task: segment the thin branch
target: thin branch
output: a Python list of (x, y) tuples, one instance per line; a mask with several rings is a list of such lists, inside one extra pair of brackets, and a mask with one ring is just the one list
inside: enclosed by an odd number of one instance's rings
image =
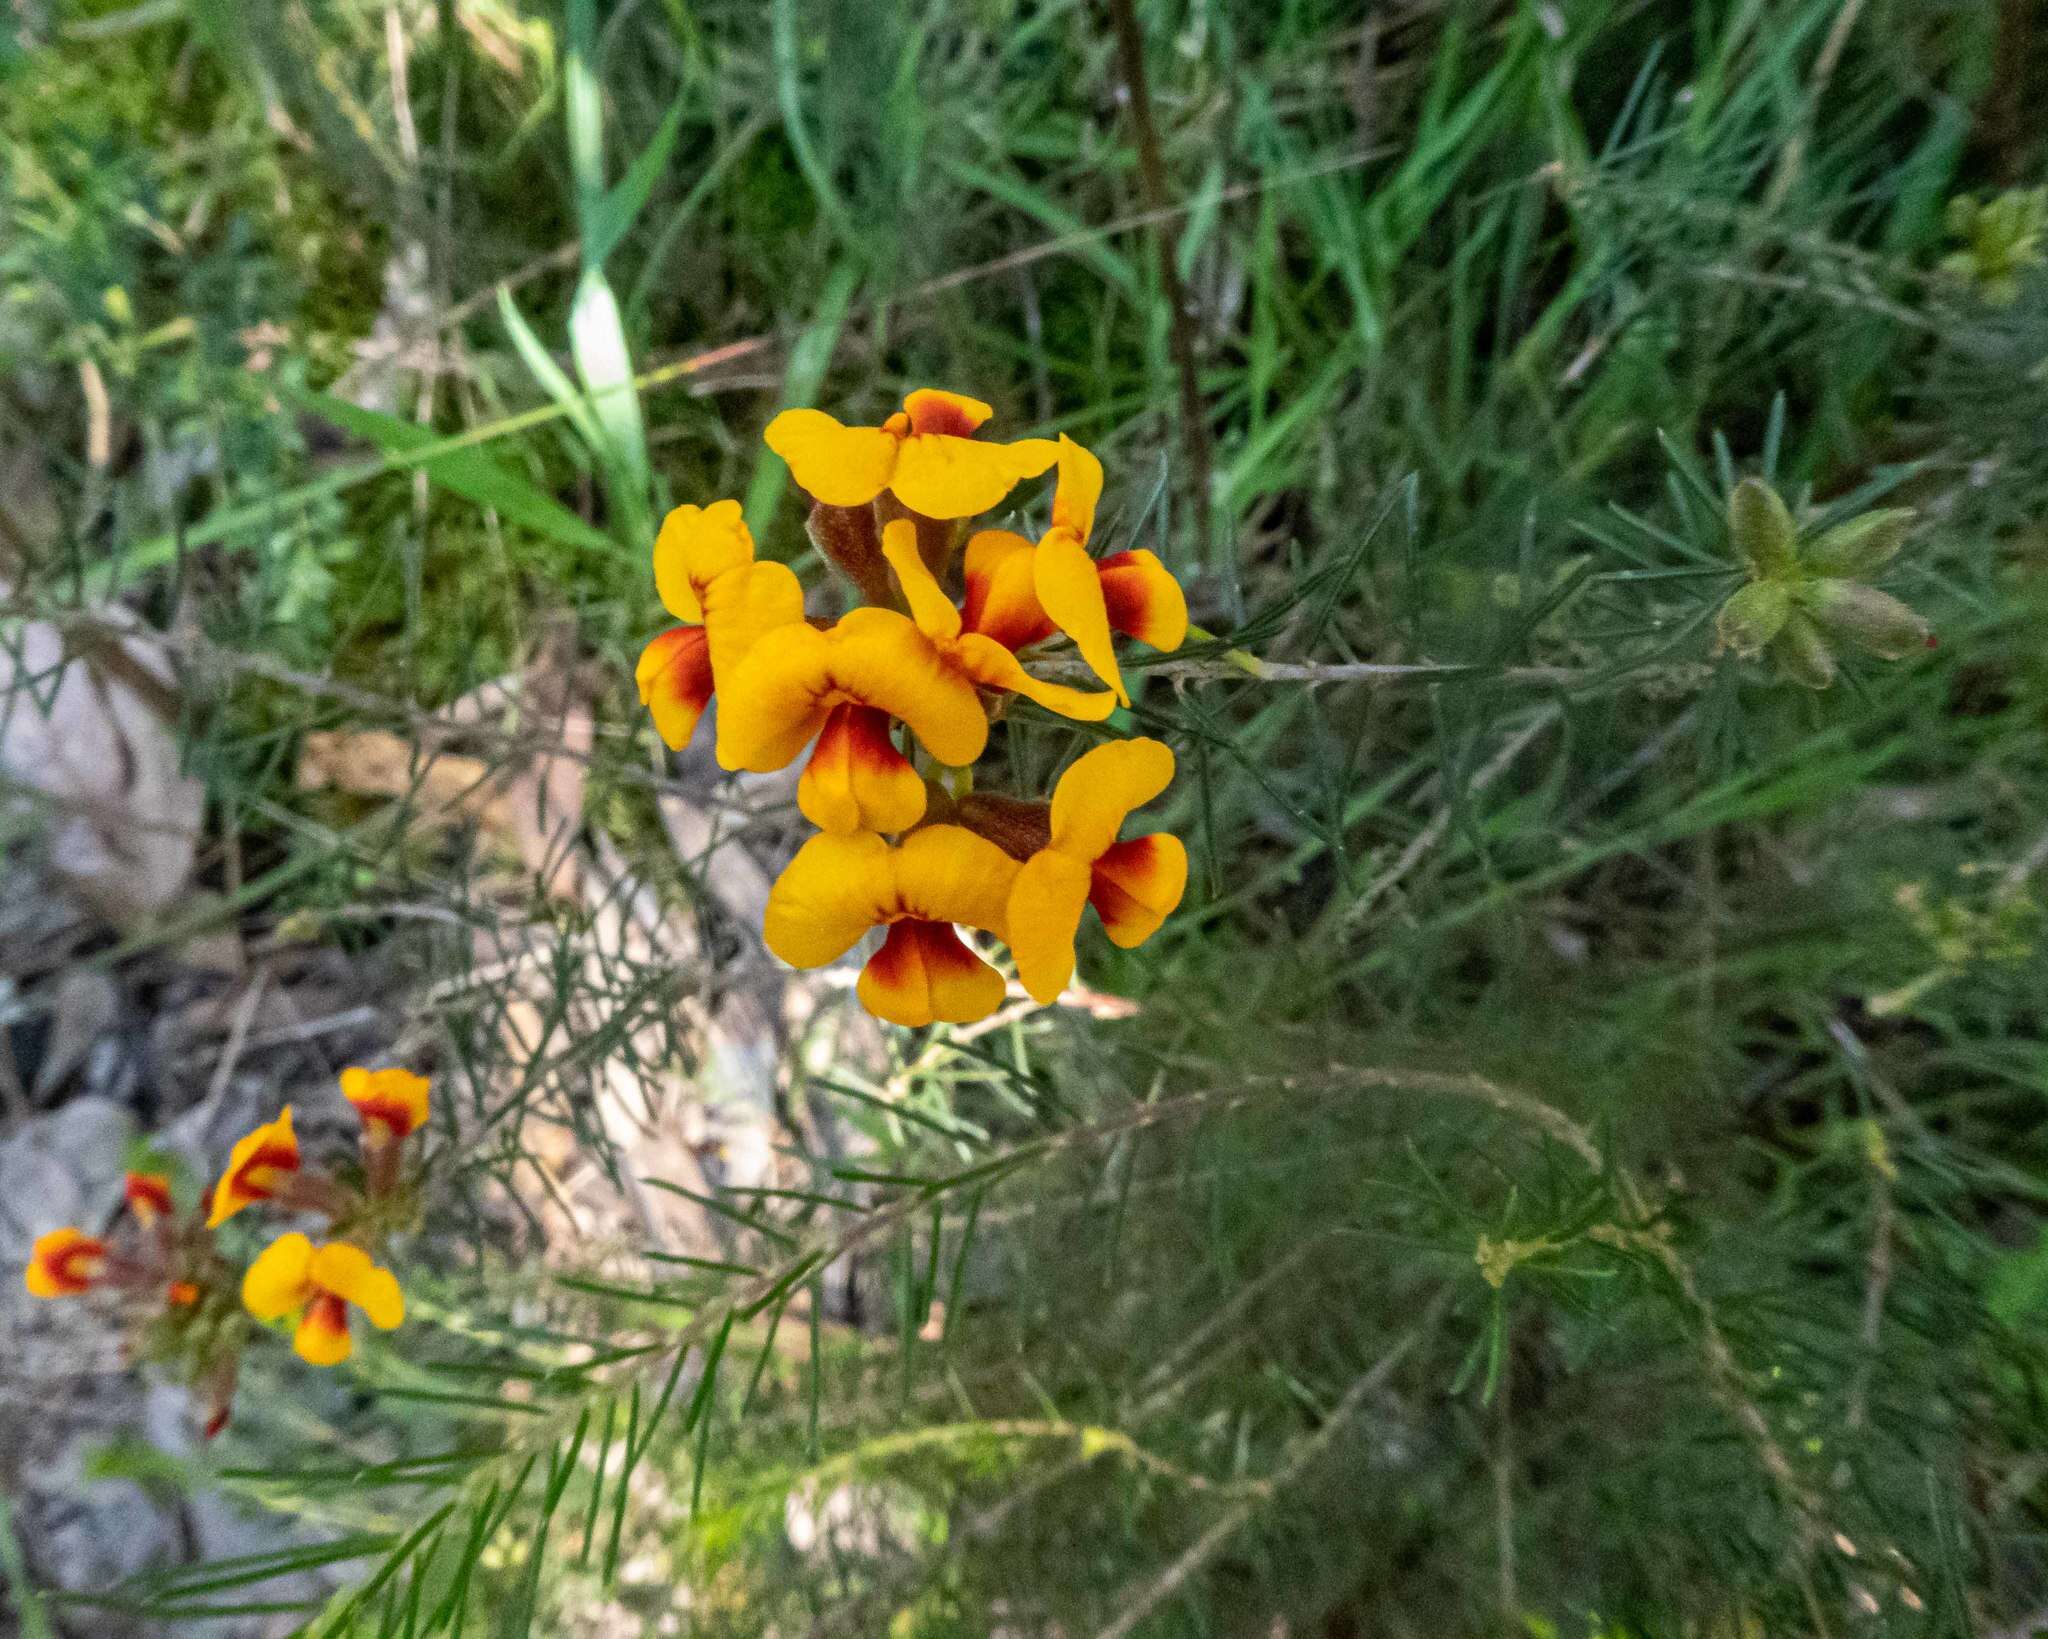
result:
[(1124, 1639), (1203, 1568), (1251, 1521), (1262, 1502), (1300, 1477), (1360, 1415), (1411, 1351), (1432, 1332), (1452, 1299), (1448, 1289), (1434, 1299), (1420, 1321), (1370, 1369), (1354, 1381), (1322, 1424), (1268, 1482), (1265, 1493), (1243, 1500), (1219, 1517), (1194, 1543), (1157, 1578), (1124, 1598), (1121, 1615), (1097, 1634), (1097, 1639)]
[[(1499, 1375), (1495, 1388), (1496, 1431), (1491, 1461), (1495, 1491), (1496, 1563), (1498, 1598), (1504, 1631), (1512, 1631), (1520, 1617), (1515, 1541), (1513, 1489), (1514, 1448), (1511, 1405), (1512, 1391), (1512, 1345), (1504, 1336)], [(1501, 1324), (1505, 1332), (1507, 1322), (1504, 1315)]]
[[(1208, 428), (1199, 382), (1193, 327), (1187, 294), (1179, 275), (1172, 238), (1162, 230), (1154, 234), (1161, 283), (1169, 309), (1169, 339), (1178, 379), (1183, 438), (1190, 470), (1187, 487), (1193, 505), (1200, 552), (1204, 562), (1212, 547), (1211, 484), (1212, 457)], [(1121, 73), (1139, 156), (1140, 181), (1149, 211), (1163, 214), (1171, 209), (1171, 194), (1150, 99), (1143, 38), (1132, 0), (1109, 0)]]
[[(1375, 903), (1409, 874), (1425, 854), (1434, 848), (1448, 828), (1455, 805), (1447, 802), (1403, 851), (1392, 866), (1369, 884), (1347, 911), (1345, 921), (1354, 928), (1362, 922)], [(1474, 774), (1467, 786), (1467, 797), (1482, 794), (1518, 757), (1524, 749), (1562, 715), (1560, 708), (1553, 703), (1539, 711), (1522, 729), (1510, 736), (1492, 758)]]
[(1873, 1221), (1872, 1238), (1867, 1261), (1864, 1298), (1859, 1335), (1859, 1357), (1852, 1381), (1844, 1424), (1851, 1432), (1860, 1429), (1866, 1421), (1870, 1388), (1878, 1360), (1884, 1309), (1893, 1275), (1896, 1204), (1890, 1161), (1872, 1160)]

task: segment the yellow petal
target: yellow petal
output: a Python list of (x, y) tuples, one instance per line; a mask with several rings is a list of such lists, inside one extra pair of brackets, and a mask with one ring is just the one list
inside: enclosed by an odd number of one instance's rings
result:
[(845, 836), (822, 835), (811, 838), (797, 853), (770, 890), (764, 921), (764, 939), (769, 949), (783, 961), (800, 968), (823, 966), (850, 949), (868, 929), (888, 919), (897, 909), (891, 849), (874, 833), (863, 832)]
[(385, 1331), (397, 1327), (404, 1318), (403, 1294), (393, 1273), (375, 1263), (366, 1250), (347, 1242), (333, 1242), (320, 1247), (314, 1255), (309, 1274), (315, 1286), (361, 1308), (375, 1326)]
[(400, 1067), (373, 1071), (359, 1067), (344, 1068), (339, 1079), (341, 1092), (366, 1124), (380, 1127), (396, 1138), (406, 1137), (425, 1123), (429, 1109), (430, 1080)]
[(1175, 759), (1169, 747), (1149, 737), (1107, 742), (1082, 755), (1062, 774), (1056, 786), (1051, 807), (1052, 846), (1083, 860), (1094, 860), (1111, 847), (1127, 814), (1164, 792), (1174, 775)]
[(990, 637), (1013, 651), (1049, 636), (1054, 629), (1033, 588), (1034, 546), (1023, 537), (1008, 530), (977, 531), (967, 542), (964, 559), (966, 594), (963, 616), (964, 628)]
[(892, 520), (883, 531), (883, 554), (897, 575), (915, 624), (929, 636), (943, 641), (959, 635), (962, 616), (942, 590), (918, 550), (916, 526), (907, 519)]
[(657, 636), (643, 649), (634, 673), (641, 701), (649, 709), (659, 735), (670, 749), (679, 749), (690, 741), (713, 692), (713, 680), (704, 628), (689, 625), (675, 627)]
[(768, 773), (786, 766), (808, 745), (823, 725), (829, 706), (832, 646), (826, 635), (799, 621), (764, 633), (727, 677), (719, 693), (716, 756), (721, 767)]
[(104, 1269), (107, 1247), (104, 1241), (71, 1225), (42, 1234), (34, 1244), (23, 1276), (26, 1289), (34, 1297), (46, 1299), (80, 1295), (90, 1289)]
[(847, 835), (858, 831), (901, 832), (916, 824), (926, 810), (925, 782), (889, 738), (889, 717), (876, 708), (843, 704), (833, 708), (797, 786), (799, 811), (822, 831)]
[(208, 1228), (215, 1228), (250, 1204), (269, 1199), (300, 1165), (299, 1151), (292, 1123), (292, 1106), (286, 1105), (277, 1119), (254, 1130), (233, 1146), (228, 1164), (214, 1189), (208, 1219)]
[(991, 639), (976, 633), (965, 634), (956, 641), (956, 650), (967, 675), (985, 687), (1020, 694), (1051, 711), (1078, 721), (1100, 721), (1108, 717), (1118, 704), (1115, 694), (1109, 691), (1092, 693), (1040, 680), (1027, 673), (1012, 653)]
[(1035, 1001), (1049, 1005), (1071, 980), (1075, 963), (1074, 943), (1092, 882), (1088, 864), (1057, 850), (1046, 848), (1024, 863), (1017, 874), (1007, 907), (1008, 941), (1016, 961), (1019, 979)]
[(258, 1320), (274, 1321), (303, 1307), (316, 1293), (310, 1274), (315, 1253), (311, 1242), (303, 1233), (291, 1232), (277, 1237), (249, 1266), (242, 1283), (242, 1305)]
[(903, 920), (892, 926), (885, 942), (865, 966), (856, 987), (858, 997), (871, 1014), (911, 1029), (936, 1022), (969, 1023), (985, 1017), (1000, 1004), (1006, 989), (1000, 974), (968, 949), (952, 926), (920, 920)]
[(830, 685), (842, 698), (878, 707), (907, 725), (933, 758), (948, 766), (967, 766), (980, 757), (987, 743), (989, 720), (969, 676), (912, 621), (893, 611), (868, 608), (850, 611), (832, 631), (829, 670)]
[(671, 614), (679, 621), (692, 624), (702, 622), (702, 589), (722, 572), (753, 561), (754, 546), (737, 501), (726, 498), (704, 509), (690, 503), (673, 509), (663, 521), (654, 547), (653, 564), (658, 594)]
[(1112, 628), (1162, 651), (1176, 650), (1184, 640), (1189, 626), (1184, 590), (1152, 551), (1137, 548), (1102, 559), (1096, 565)]
[(1057, 457), (1059, 447), (1050, 440), (1036, 439), (1005, 445), (940, 434), (913, 434), (904, 440), (888, 487), (908, 507), (931, 518), (956, 519), (984, 513), (999, 505), (1018, 481), (1044, 473)]
[(1179, 903), (1185, 889), (1188, 867), (1185, 846), (1171, 834), (1157, 833), (1116, 844), (1097, 859), (1093, 868), (1089, 902), (1094, 905), (1112, 941), (1124, 948), (1135, 947), (1151, 936)]
[(764, 437), (769, 447), (787, 463), (796, 482), (816, 500), (828, 505), (851, 506), (867, 504), (887, 486), (898, 463), (899, 441), (880, 428), (848, 428), (826, 413), (811, 409), (791, 409), (778, 414), (768, 425)]
[(1069, 530), (1083, 543), (1090, 537), (1095, 513), (1103, 486), (1103, 467), (1095, 455), (1062, 433), (1058, 440), (1058, 475), (1052, 507), (1052, 528)]
[(1116, 659), (1104, 593), (1095, 562), (1089, 557), (1078, 536), (1064, 528), (1055, 528), (1041, 541), (1034, 558), (1034, 589), (1039, 603), (1059, 629), (1072, 638), (1084, 662), (1110, 688), (1122, 705), (1130, 704)]
[(706, 583), (703, 590), (704, 618), (710, 672), (715, 687), (734, 674), (761, 637), (772, 631), (804, 622), (803, 590), (794, 572), (783, 563), (749, 563), (726, 571)]
[(317, 1294), (307, 1305), (294, 1337), (295, 1351), (309, 1364), (320, 1367), (330, 1367), (346, 1361), (352, 1353), (352, 1340), (349, 1332), (346, 1306), (339, 1297), (326, 1294)]
[(904, 411), (912, 431), (919, 434), (950, 434), (963, 437), (970, 436), (991, 418), (994, 412), (989, 404), (974, 398), (941, 390), (928, 388), (912, 391), (904, 400)]
[(894, 883), (897, 904), (903, 914), (936, 922), (964, 924), (1003, 937), (1009, 892), (1019, 864), (991, 840), (956, 825), (930, 825), (912, 832), (894, 852)]

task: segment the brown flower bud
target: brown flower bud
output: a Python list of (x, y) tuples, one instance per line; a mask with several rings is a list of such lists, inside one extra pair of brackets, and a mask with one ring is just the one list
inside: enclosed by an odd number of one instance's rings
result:
[(848, 578), (866, 603), (882, 607), (894, 606), (888, 566), (881, 552), (879, 533), (872, 506), (843, 507), (814, 503), (806, 524), (807, 534), (824, 558)]
[(1051, 838), (1050, 804), (993, 793), (976, 792), (958, 799), (953, 821), (991, 840), (1012, 857), (1023, 861), (1047, 846)]

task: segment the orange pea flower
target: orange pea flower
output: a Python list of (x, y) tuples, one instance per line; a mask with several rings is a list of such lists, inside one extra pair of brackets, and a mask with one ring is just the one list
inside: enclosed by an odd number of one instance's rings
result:
[(998, 1006), (1006, 989), (1000, 975), (967, 947), (955, 929), (961, 924), (1003, 937), (1007, 900), (1019, 866), (993, 842), (956, 825), (933, 825), (916, 830), (896, 846), (871, 833), (815, 836), (801, 848), (770, 891), (763, 934), (770, 950), (795, 967), (817, 967), (839, 958), (871, 928), (887, 926), (888, 934), (859, 977), (856, 994), (871, 1013), (910, 1028), (941, 1020), (960, 1024), (984, 1017)]
[(994, 413), (988, 403), (932, 388), (910, 392), (902, 409), (878, 428), (848, 427), (815, 408), (783, 410), (764, 431), (767, 445), (787, 462), (797, 483), (817, 501), (834, 506), (863, 506), (888, 489), (911, 511), (936, 519), (957, 519), (985, 512), (1000, 504), (1017, 482), (1043, 474), (1056, 458), (1057, 446), (1045, 439), (1028, 439), (1006, 445), (980, 442), (972, 436)]
[(1005, 919), (1020, 981), (1036, 1001), (1050, 1004), (1066, 986), (1075, 968), (1074, 942), (1085, 907), (1093, 903), (1112, 941), (1125, 949), (1143, 943), (1180, 902), (1187, 880), (1187, 854), (1179, 839), (1163, 832), (1118, 842), (1117, 834), (1128, 813), (1159, 795), (1171, 781), (1175, 762), (1170, 748), (1156, 740), (1141, 738), (1100, 744), (1075, 761), (1060, 778), (1050, 806), (1050, 840), (1021, 864), (1010, 890)]
[(1185, 595), (1154, 553), (1138, 548), (1096, 561), (1086, 549), (1103, 483), (1102, 464), (1090, 451), (1061, 434), (1051, 528), (1035, 546), (1010, 530), (980, 531), (969, 540), (965, 556), (965, 626), (1014, 650), (1062, 631), (1073, 640), (1084, 661), (1126, 706), (1130, 703), (1113, 648), (1114, 632), (1134, 637), (1164, 652), (1179, 648), (1189, 626)]
[(153, 1227), (162, 1219), (170, 1216), (175, 1210), (169, 1178), (165, 1174), (128, 1171), (124, 1178), (124, 1201), (134, 1216), (145, 1228)]
[(404, 1139), (423, 1125), (428, 1115), (430, 1080), (400, 1067), (373, 1071), (359, 1067), (344, 1068), (339, 1078), (340, 1090), (362, 1120), (367, 1134), (382, 1142)]
[(104, 1240), (68, 1226), (45, 1233), (35, 1241), (23, 1276), (27, 1291), (36, 1298), (48, 1299), (81, 1295), (98, 1283), (106, 1270), (110, 1248)]
[(390, 1331), (404, 1318), (404, 1301), (397, 1279), (359, 1247), (341, 1241), (316, 1247), (305, 1235), (293, 1231), (278, 1238), (253, 1262), (243, 1278), (243, 1305), (256, 1319), (268, 1322), (297, 1315), (294, 1348), (310, 1365), (331, 1366), (346, 1360), (352, 1352), (348, 1306), (359, 1307), (377, 1328)]
[(754, 562), (754, 545), (736, 500), (722, 500), (705, 509), (690, 504), (673, 509), (664, 521), (652, 553), (657, 590), (666, 609), (682, 624), (656, 636), (643, 650), (634, 673), (642, 703), (648, 706), (664, 743), (676, 750), (689, 742), (722, 674), (729, 673), (763, 630), (804, 619), (801, 585), (787, 565)]
[(251, 1204), (271, 1199), (300, 1171), (300, 1152), (292, 1124), (293, 1108), (287, 1104), (276, 1120), (259, 1127), (235, 1144), (227, 1166), (212, 1193), (207, 1227), (215, 1228)]
[(936, 762), (963, 767), (979, 758), (988, 740), (988, 719), (977, 689), (1019, 693), (1051, 710), (1079, 720), (1101, 721), (1116, 705), (1112, 693), (1088, 693), (1031, 677), (1008, 649), (987, 636), (962, 632), (960, 616), (918, 554), (913, 523), (898, 518), (884, 530), (884, 554), (903, 587), (911, 615), (875, 608), (854, 609), (827, 632), (797, 624), (763, 634), (733, 676), (721, 710), (718, 755), (722, 766), (765, 773), (785, 766), (822, 733), (827, 737), (798, 782), (798, 807), (819, 828), (842, 836), (858, 830), (903, 831), (924, 815), (925, 791), (910, 763), (887, 739), (886, 718), (902, 720)]

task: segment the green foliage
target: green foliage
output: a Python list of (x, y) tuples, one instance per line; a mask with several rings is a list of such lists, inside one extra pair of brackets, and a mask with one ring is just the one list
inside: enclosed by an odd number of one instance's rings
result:
[[(117, 592), (223, 654), (184, 725), (236, 853), (228, 907), (408, 969), (464, 1135), (406, 1274), (414, 1321), (334, 1384), (251, 1382), (212, 1476), (308, 1527), (307, 1545), (104, 1590), (104, 1606), (193, 1618), (307, 1600), (295, 1572), (333, 1570), (342, 1590), (295, 1612), (319, 1635), (691, 1632), (1677, 1634), (2006, 1632), (2048, 1604), (2039, 1461), (2047, 1380), (2042, 912), (2048, 885), (2048, 448), (2036, 189), (1972, 201), (2042, 153), (1989, 150), (2005, 54), (1983, 4), (1475, 4), (1360, 16), (1306, 1), (1141, 7), (1175, 214), (1146, 218), (1109, 34), (1087, 5), (487, 4), (396, 6), (410, 85), (394, 89), (381, 7), (170, 7), (109, 38), (52, 27), (3, 69), (11, 235), (0, 251), (0, 362), (64, 516), (19, 594), (34, 609)], [(716, 1082), (692, 1018), (744, 983), (750, 957), (656, 817), (669, 783), (626, 678), (658, 615), (645, 553), (664, 504), (740, 493), (767, 553), (816, 568), (761, 424), (785, 402), (865, 420), (926, 381), (988, 396), (1014, 431), (1071, 432), (1133, 479), (1104, 499), (1104, 549), (1150, 546), (1186, 581), (1206, 637), (1130, 665), (1133, 725), (1175, 745), (1194, 886), (1158, 939), (1082, 963), (1135, 1017), (1061, 1008), (847, 1053), (838, 994), (792, 1024), (783, 1089), (795, 1136), (777, 1189), (641, 1180), (714, 1215), (719, 1248), (532, 1246), (483, 1207), (530, 1195), (536, 1133), (613, 1157), (604, 1066)], [(442, 833), (409, 827), (427, 783), (378, 806), (295, 785), (307, 733), (395, 730), (527, 663), (566, 629), (594, 711), (582, 824), (704, 935), (688, 960), (604, 945), (608, 901), (512, 892)], [(1188, 471), (1152, 232), (1165, 232), (1192, 300), (1215, 471)], [(408, 246), (427, 270), (385, 401), (349, 376)], [(80, 459), (90, 359), (141, 450), (194, 452), (166, 490), (138, 457)], [(1002, 740), (1020, 783), (1041, 784), (1076, 748), (1072, 727), (1020, 711)], [(537, 706), (483, 746), (507, 762), (557, 731)], [(865, 1146), (852, 1160), (800, 1113), (821, 1106)], [(1207, 483), (1218, 537), (1194, 538), (1192, 483)], [(857, 1263), (860, 1325), (825, 1312)]]

